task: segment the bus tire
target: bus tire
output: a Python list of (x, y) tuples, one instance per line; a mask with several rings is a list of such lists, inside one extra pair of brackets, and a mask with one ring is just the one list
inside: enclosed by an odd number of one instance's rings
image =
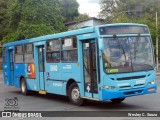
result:
[(21, 81), (21, 85), (20, 86), (21, 90), (21, 94), (26, 95), (30, 94), (29, 93), (28, 89), (27, 91), (27, 86), (25, 78), (22, 78)]
[(126, 99), (124, 98), (117, 98), (116, 99), (112, 99), (110, 100), (114, 103), (120, 103)]
[(80, 91), (78, 86), (75, 82), (73, 83), (69, 86), (68, 95), (69, 99), (72, 104), (80, 106), (84, 104), (84, 98), (83, 100), (80, 96)]

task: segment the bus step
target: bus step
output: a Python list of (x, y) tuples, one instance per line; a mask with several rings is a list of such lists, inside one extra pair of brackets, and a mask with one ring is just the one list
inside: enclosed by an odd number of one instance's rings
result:
[(45, 96), (46, 92), (47, 91), (39, 91), (39, 94), (44, 94)]

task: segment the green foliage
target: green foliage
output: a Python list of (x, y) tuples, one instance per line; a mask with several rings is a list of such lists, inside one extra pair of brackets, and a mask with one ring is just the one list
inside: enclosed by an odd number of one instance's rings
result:
[(63, 17), (64, 15), (65, 21), (66, 22), (68, 22), (73, 20), (74, 18), (79, 16), (79, 13), (77, 7), (78, 9), (79, 5), (77, 1), (78, 0), (61, 0), (60, 2), (61, 6), (61, 10)]
[(45, 25), (46, 24), (33, 24), (29, 23), (21, 22), (17, 30), (15, 31), (10, 32), (6, 37), (5, 36), (2, 42), (5, 43), (14, 41), (19, 40), (32, 38), (44, 35), (52, 34), (57, 33), (57, 31), (53, 29), (53, 27)]
[(84, 20), (90, 18), (88, 14), (84, 13), (86, 14), (79, 14), (79, 16), (75, 17), (73, 21), (79, 21)]
[(9, 0), (0, 0), (0, 36), (2, 36), (6, 34), (9, 30), (8, 28), (9, 20), (9, 15), (7, 14), (7, 10), (10, 4), (9, 5)]
[[(8, 17), (7, 19), (6, 17), (7, 24), (5, 24), (6, 29), (7, 27), (6, 33), (8, 33), (6, 37), (5, 36), (1, 43), (4, 43), (17, 40), (26, 39), (34, 37), (36, 37), (44, 35), (51, 34), (59, 32), (66, 31), (66, 28), (64, 24), (65, 21), (74, 19), (74, 17), (78, 16), (78, 6), (79, 6), (76, 0), (7, 0), (6, 1), (9, 1), (10, 4), (8, 6), (5, 10), (6, 12), (1, 11), (3, 12), (2, 13), (7, 15)], [(3, 16), (2, 17), (0, 13), (0, 21)], [(0, 26), (0, 31), (2, 28), (2, 26)], [(6, 0), (1, 0), (4, 2)], [(1, 2), (0, 1), (0, 4), (1, 6)], [(0, 33), (2, 33), (1, 30)]]

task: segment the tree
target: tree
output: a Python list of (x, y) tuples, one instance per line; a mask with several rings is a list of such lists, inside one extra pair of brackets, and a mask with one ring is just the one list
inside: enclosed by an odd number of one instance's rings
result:
[(73, 21), (79, 21), (83, 20), (88, 19), (90, 18), (88, 14), (84, 13), (86, 14), (79, 14), (79, 16), (75, 17)]
[(60, 2), (62, 15), (64, 16), (65, 20), (65, 22), (73, 21), (75, 17), (79, 16), (78, 8), (79, 6), (78, 2), (75, 0), (61, 0)]
[(24, 21), (30, 23), (34, 24), (41, 23), (45, 23), (45, 24), (53, 26), (53, 28), (54, 28), (61, 31), (64, 27), (62, 23), (63, 23), (64, 19), (64, 18), (61, 14), (61, 8), (57, 0), (23, 0), (16, 0), (16, 1), (12, 7), (11, 6), (11, 11), (14, 11), (11, 14), (11, 24), (10, 24), (13, 29), (17, 29), (20, 23)]
[(4, 38), (2, 42), (5, 43), (11, 41), (19, 40), (22, 39), (26, 39), (34, 37), (36, 37), (48, 34), (53, 34), (59, 32), (65, 31), (66, 29), (64, 23), (66, 20), (70, 20), (77, 16), (78, 8), (78, 3), (75, 1), (77, 0), (12, 0), (15, 2), (12, 2), (12, 3), (7, 10), (8, 16), (10, 16), (8, 20), (9, 20), (9, 26), (8, 35)]
[(100, 4), (101, 12), (99, 13), (99, 17), (102, 18), (109, 18), (113, 16), (115, 11), (118, 11), (115, 9), (119, 8), (117, 6), (117, 1), (115, 0), (100, 0)]
[(13, 1), (7, 0), (1, 0), (0, 3), (0, 37), (4, 36), (6, 33), (7, 35), (7, 32), (9, 31), (9, 27), (8, 29), (9, 26), (8, 27), (9, 22), (9, 16), (7, 12), (9, 11), (7, 11), (8, 9), (8, 8)]

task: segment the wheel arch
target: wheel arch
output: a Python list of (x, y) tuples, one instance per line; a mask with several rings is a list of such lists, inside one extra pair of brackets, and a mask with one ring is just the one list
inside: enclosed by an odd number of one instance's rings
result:
[(25, 80), (25, 77), (24, 76), (20, 76), (20, 78), (19, 87), (21, 84), (21, 82), (24, 77)]
[(77, 81), (71, 78), (67, 81), (66, 88), (66, 96), (68, 96), (68, 92), (69, 88), (72, 83), (76, 83), (77, 85), (78, 86), (77, 82), (75, 82)]

